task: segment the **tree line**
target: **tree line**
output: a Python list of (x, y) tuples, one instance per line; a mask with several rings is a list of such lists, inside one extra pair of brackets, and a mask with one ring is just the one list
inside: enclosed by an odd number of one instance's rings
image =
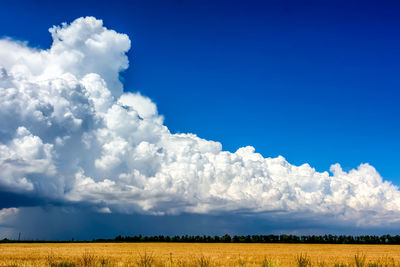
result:
[(200, 243), (303, 243), (326, 244), (400, 244), (400, 235), (393, 236), (388, 234), (380, 236), (372, 235), (362, 235), (358, 236), (344, 235), (303, 235), (299, 236), (295, 235), (288, 235), (284, 234), (280, 235), (237, 235), (231, 236), (227, 234), (222, 236), (197, 235), (167, 236), (162, 235), (150, 236), (144, 236), (140, 235), (132, 236), (122, 236), (120, 235), (113, 239), (96, 239), (95, 242), (177, 242)]
[(58, 242), (62, 243), (77, 242), (156, 242), (195, 243), (293, 243), (316, 244), (400, 244), (400, 235), (383, 235), (379, 236), (373, 235), (362, 235), (358, 236), (344, 235), (300, 235), (302, 236), (281, 234), (282, 235), (230, 235), (226, 234), (222, 236), (198, 235), (166, 236), (162, 235), (148, 236), (137, 235), (133, 236), (118, 236), (113, 239), (103, 239), (83, 240), (75, 241), (74, 239), (70, 240), (18, 240), (6, 239), (0, 240), (0, 243), (18, 243), (16, 242), (31, 243)]

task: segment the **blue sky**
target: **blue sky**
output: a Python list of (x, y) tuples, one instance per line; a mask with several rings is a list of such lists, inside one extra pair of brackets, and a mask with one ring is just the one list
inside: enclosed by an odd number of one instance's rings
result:
[[(250, 145), (264, 157), (277, 158), (280, 154), (291, 164), (297, 166), (307, 163), (318, 172), (329, 171), (332, 164), (339, 163), (346, 173), (364, 163), (373, 166), (385, 180), (400, 186), (400, 172), (397, 165), (400, 160), (399, 88), (400, 54), (400, 4), (395, 1), (119, 1), (72, 1), (56, 3), (52, 1), (6, 1), (0, 3), (0, 36), (15, 41), (27, 42), (26, 46), (42, 50), (49, 49), (53, 41), (47, 29), (65, 22), (70, 23), (79, 17), (92, 16), (103, 20), (105, 27), (127, 35), (131, 41), (131, 48), (127, 53), (130, 67), (123, 71), (121, 78), (125, 92), (139, 92), (154, 102), (159, 112), (151, 115), (156, 122), (160, 113), (165, 119), (164, 124), (173, 133), (193, 133), (204, 139), (221, 142), (223, 149), (233, 153), (239, 148)], [(384, 229), (359, 220), (356, 224), (348, 223), (351, 218), (360, 218), (375, 208), (360, 208), (356, 216), (345, 208), (343, 212), (330, 214), (338, 223), (334, 226), (317, 215), (307, 220), (301, 211), (293, 217), (293, 211), (284, 207), (272, 216), (265, 214), (228, 223), (237, 211), (254, 214), (253, 206), (239, 205), (224, 217), (219, 208), (204, 213), (203, 222), (197, 219), (199, 210), (183, 209), (183, 215), (174, 214), (183, 200), (172, 198), (170, 204), (162, 203), (154, 204), (154, 212), (167, 212), (171, 227), (163, 228), (160, 218), (147, 214), (146, 205), (140, 206), (140, 215), (127, 208), (127, 202), (115, 207), (103, 200), (93, 203), (91, 198), (76, 200), (76, 195), (61, 198), (45, 193), (38, 174), (26, 175), (35, 187), (30, 193), (1, 183), (4, 178), (0, 174), (0, 199), (7, 204), (0, 205), (0, 231), (2, 226), (2, 209), (20, 208), (17, 218), (20, 229), (4, 226), (9, 233), (30, 228), (20, 220), (27, 217), (40, 226), (45, 213), (52, 221), (60, 220), (65, 211), (77, 209), (76, 218), (81, 218), (62, 236), (59, 231), (65, 224), (32, 237), (51, 238), (67, 238), (75, 232), (93, 227), (91, 234), (81, 234), (81, 238), (93, 238), (102, 233), (113, 235), (121, 232), (134, 233), (122, 221), (139, 222), (142, 233), (155, 234), (159, 231), (173, 235), (180, 227), (188, 233), (207, 233), (216, 218), (219, 222), (213, 234), (232, 233), (247, 233), (252, 229), (259, 229), (258, 233), (278, 232), (307, 233), (343, 232), (350, 233), (383, 233)], [(100, 171), (91, 165), (105, 166), (104, 158), (95, 154), (106, 151), (106, 146), (100, 147), (77, 165), (67, 155), (74, 155), (72, 142), (69, 150), (61, 148), (56, 153), (65, 155), (54, 164), (57, 171), (71, 168), (71, 173), (65, 171), (59, 176), (67, 180), (81, 170), (84, 175), (99, 183), (104, 179), (113, 179), (125, 171), (126, 166)], [(14, 136), (39, 136), (44, 143), (51, 143), (50, 137), (60, 136), (32, 126), (23, 118), (20, 125), (10, 126), (10, 133), (0, 131), (0, 142), (11, 149), (11, 135), (22, 125), (27, 128)], [(376, 177), (374, 172), (366, 167), (355, 174), (359, 180), (349, 174), (346, 179), (356, 184), (374, 187), (362, 177)], [(135, 163), (137, 168), (148, 178), (154, 175), (153, 161)], [(135, 94), (136, 98), (121, 100), (123, 105), (140, 104), (143, 99)], [(177, 226), (180, 216), (193, 224), (192, 228)], [(115, 216), (94, 212), (93, 206), (102, 212), (117, 211)], [(313, 190), (312, 181), (304, 182), (306, 192)], [(97, 69), (107, 82), (109, 70)], [(148, 221), (156, 226), (153, 232), (146, 228)], [(0, 107), (0, 121), (9, 119), (4, 115)], [(75, 73), (76, 67), (71, 71), (79, 80), (83, 77)], [(14, 210), (5, 210), (3, 214), (14, 214)], [(143, 139), (152, 142), (150, 137), (144, 135)], [(5, 66), (6, 71), (12, 73), (12, 68)], [(153, 104), (148, 103), (144, 106), (151, 109)], [(145, 162), (148, 169), (140, 170)], [(107, 66), (108, 55), (103, 56)], [(63, 192), (70, 190), (67, 185)]]
[(384, 178), (400, 186), (400, 173), (398, 168), (400, 145), (399, 104), (400, 34), (399, 4), (394, 1), (174, 1), (103, 1), (73, 1), (56, 5), (51, 1), (3, 1), (0, 19), (1, 35), (29, 41), (31, 45), (46, 48), (52, 43), (46, 28), (87, 14), (103, 19), (106, 26), (129, 35), (133, 43), (133, 49), (129, 52), (130, 66), (124, 76), (126, 90), (139, 91), (155, 101), (169, 128), (174, 132), (193, 132), (204, 138), (220, 141), (225, 149), (233, 152), (240, 147), (250, 144), (265, 157), (284, 156), (289, 162), (299, 165), (307, 162), (320, 171), (328, 170), (331, 164), (340, 163), (344, 169), (354, 168), (361, 163), (369, 163), (376, 167)]

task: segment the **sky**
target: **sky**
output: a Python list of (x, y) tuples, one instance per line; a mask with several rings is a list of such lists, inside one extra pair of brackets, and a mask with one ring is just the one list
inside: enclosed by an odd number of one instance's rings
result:
[(0, 237), (14, 237), (20, 232), (28, 238), (58, 239), (108, 237), (120, 234), (161, 234), (346, 233), (377, 233), (396, 232), (400, 210), (399, 133), (399, 78), (400, 5), (394, 1), (115, 1), (72, 1), (56, 4), (51, 1), (7, 1), (1, 1), (0, 18), (0, 122), (2, 126), (0, 132)]

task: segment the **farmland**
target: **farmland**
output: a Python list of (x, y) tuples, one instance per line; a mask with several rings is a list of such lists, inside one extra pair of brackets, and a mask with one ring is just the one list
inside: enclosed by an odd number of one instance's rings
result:
[(348, 245), (326, 244), (227, 244), (215, 243), (211, 244), (197, 243), (56, 243), (33, 244), (11, 243), (9, 244), (0, 244), (0, 266), (58, 266), (62, 267), (83, 266), (204, 266), (296, 266), (303, 267), (316, 266), (320, 267), (327, 266), (383, 267), (400, 266), (400, 245)]

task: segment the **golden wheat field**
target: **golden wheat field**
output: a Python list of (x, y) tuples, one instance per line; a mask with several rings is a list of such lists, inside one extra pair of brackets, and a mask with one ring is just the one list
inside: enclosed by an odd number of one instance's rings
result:
[(346, 266), (363, 267), (379, 267), (400, 266), (400, 245), (330, 245), (308, 244), (225, 244), (217, 243), (213, 244), (195, 243), (70, 243), (23, 244), (19, 244), (0, 244), (0, 266), (48, 266), (52, 267), (95, 266), (142, 266), (146, 267), (155, 266), (265, 266), (271, 267), (288, 266), (308, 267), (313, 266), (321, 267), (328, 266), (342, 267)]

